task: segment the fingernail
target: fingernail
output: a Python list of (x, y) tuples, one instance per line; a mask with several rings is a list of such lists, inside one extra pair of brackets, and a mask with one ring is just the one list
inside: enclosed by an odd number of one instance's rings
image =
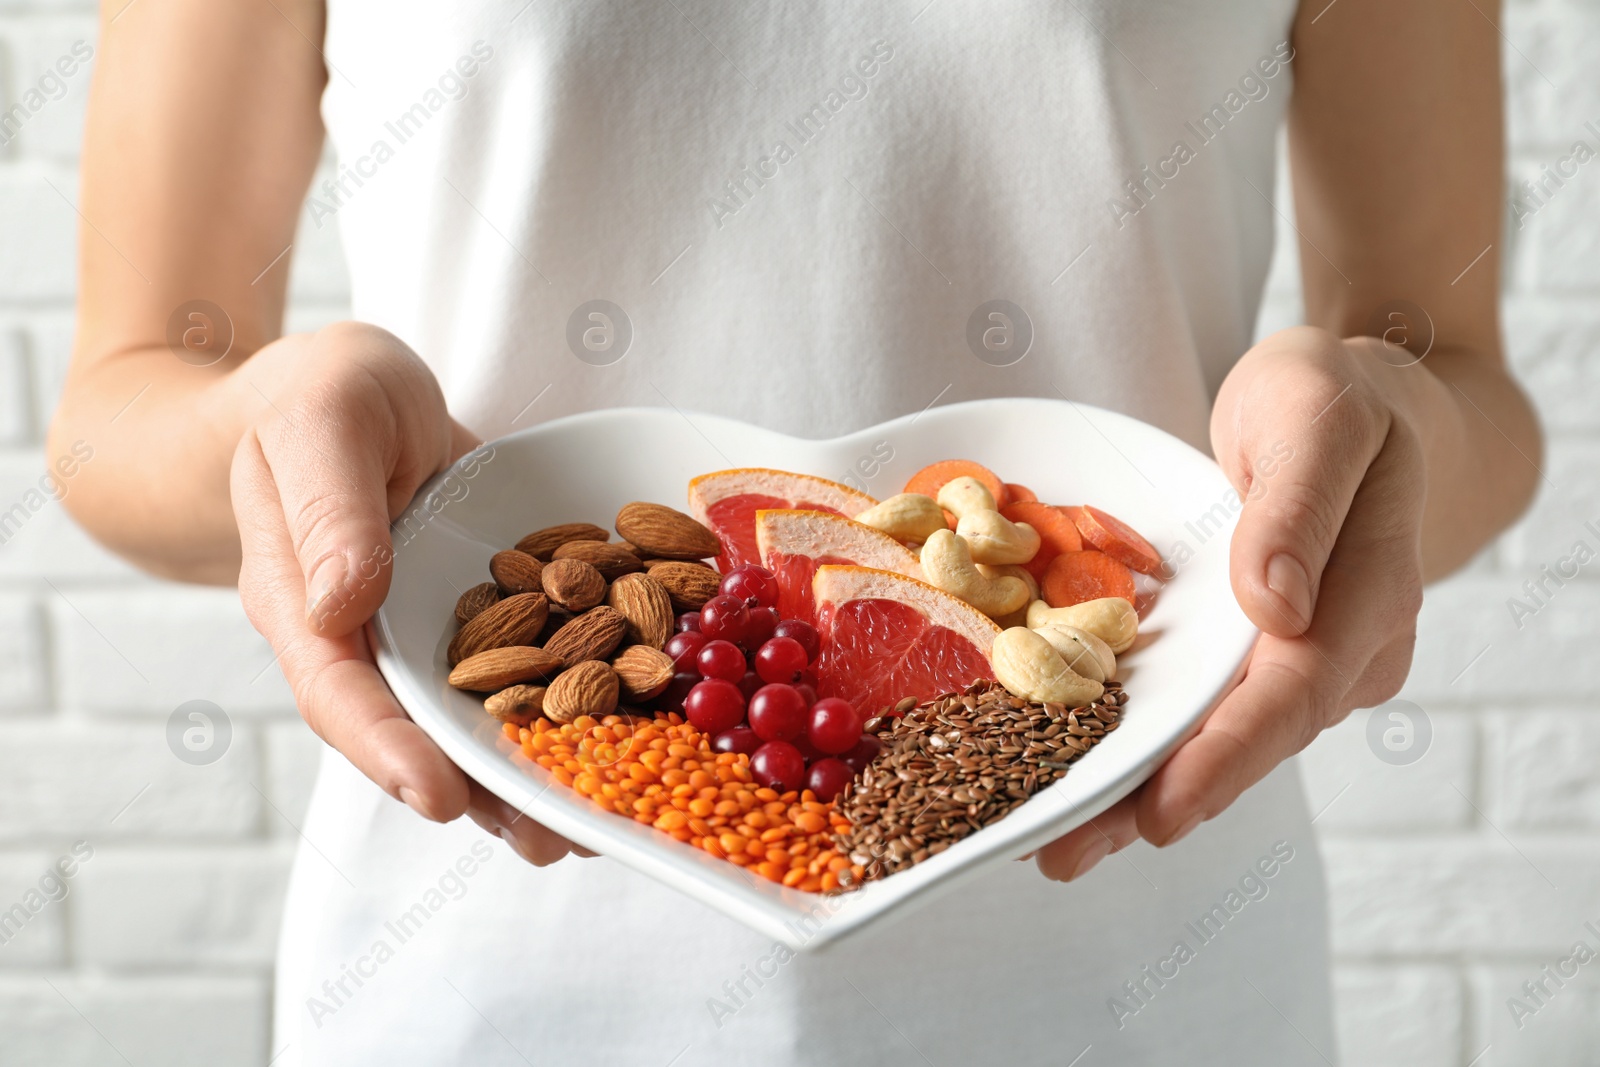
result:
[(1266, 582), (1269, 589), (1280, 597), (1289, 607), (1293, 623), (1302, 628), (1310, 624), (1313, 609), (1310, 579), (1305, 569), (1297, 559), (1285, 553), (1277, 553), (1269, 559), (1266, 570)]
[(342, 555), (336, 555), (328, 558), (318, 565), (308, 586), (306, 618), (315, 624), (338, 608), (334, 594), (344, 585), (347, 575), (347, 565)]
[(432, 817), (425, 808), (419, 795), (408, 786), (401, 786), (398, 790), (399, 797), (406, 805), (425, 818), (432, 819)]
[(1075, 880), (1081, 877), (1094, 867), (1111, 852), (1111, 840), (1103, 838), (1087, 848), (1080, 858), (1077, 865), (1068, 880)]
[(1185, 823), (1166, 841), (1162, 847), (1170, 846), (1181, 840), (1193, 831), (1203, 820), (1203, 815), (1196, 814)]

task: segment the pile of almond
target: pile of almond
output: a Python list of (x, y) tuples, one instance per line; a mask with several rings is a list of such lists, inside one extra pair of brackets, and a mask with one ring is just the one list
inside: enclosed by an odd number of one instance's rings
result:
[(489, 560), (490, 581), (469, 588), (457, 601), (454, 614), (460, 628), (448, 647), (449, 683), (456, 688), (489, 694), (484, 709), (500, 720), (525, 726), (538, 716), (563, 725), (585, 715), (596, 718), (621, 710), (630, 711), (664, 691), (674, 675), (673, 660), (661, 649), (674, 632), (675, 611), (696, 611), (717, 592), (721, 576), (704, 561), (721, 551), (717, 536), (690, 516), (663, 505), (636, 501), (621, 508), (613, 526), (623, 540), (611, 543), (609, 531), (590, 523), (569, 523), (537, 530)]

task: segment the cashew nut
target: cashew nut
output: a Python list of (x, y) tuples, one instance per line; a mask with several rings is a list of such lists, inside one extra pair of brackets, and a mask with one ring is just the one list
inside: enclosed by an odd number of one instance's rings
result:
[(1029, 562), (1039, 550), (1041, 538), (1032, 526), (1026, 523), (1013, 523), (995, 510), (979, 510), (966, 512), (959, 519), (956, 532), (968, 542), (973, 557), (976, 562), (990, 565), (1019, 564)]
[(1114, 680), (1116, 672), (1115, 657), (1110, 648), (1102, 639), (1080, 628), (1057, 623), (1033, 629), (1054, 646), (1072, 669), (1085, 677), (1102, 682)]
[(960, 476), (946, 483), (937, 493), (937, 504), (960, 519), (970, 512), (981, 511), (997, 511), (997, 504), (989, 490), (978, 480), (970, 476)]
[[(991, 565), (979, 563), (976, 569), (986, 578), (995, 578), (1008, 575), (1016, 577), (1025, 583), (1029, 591), (1029, 601), (1038, 599), (1040, 591), (1038, 583), (1031, 572), (1024, 567), (1015, 564), (1001, 565)], [(1025, 611), (1026, 605), (1019, 610)]]
[(1054, 624), (1060, 624), (1078, 627), (1105, 641), (1114, 654), (1120, 655), (1130, 647), (1137, 636), (1138, 618), (1132, 604), (1120, 597), (1107, 597), (1059, 608), (1052, 608), (1042, 600), (1034, 600), (1028, 607), (1027, 623), (1030, 628), (1038, 628)]
[(865, 524), (904, 542), (923, 542), (935, 531), (948, 528), (942, 508), (933, 498), (923, 494), (903, 493), (891, 497), (854, 516), (855, 521)]
[(1026, 627), (1014, 627), (1003, 631), (993, 639), (989, 657), (998, 682), (1015, 696), (1040, 702), (1065, 704), (1074, 708), (1092, 702), (1103, 696), (1104, 688), (1100, 682), (1077, 674), (1045, 637)]
[[(1036, 599), (1041, 595), (1038, 582), (1026, 568), (1018, 565), (993, 565), (977, 564), (976, 568), (984, 577), (992, 579), (1008, 575), (1016, 577), (1023, 581), (1029, 591), (1029, 601)], [(1026, 625), (1027, 606), (1025, 605), (1005, 615), (995, 617), (994, 622), (1003, 629)]]
[(946, 527), (932, 533), (921, 548), (920, 560), (924, 581), (965, 601), (990, 617), (1003, 616), (1023, 608), (1028, 602), (1029, 594), (1027, 585), (1019, 578), (1009, 575), (992, 578), (985, 577), (972, 561), (967, 542)]

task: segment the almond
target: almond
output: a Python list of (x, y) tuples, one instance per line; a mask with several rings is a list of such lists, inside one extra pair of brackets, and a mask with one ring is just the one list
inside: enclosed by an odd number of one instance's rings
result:
[(656, 579), (646, 574), (636, 573), (621, 576), (612, 582), (606, 602), (624, 617), (627, 624), (626, 635), (629, 640), (654, 649), (660, 649), (672, 635), (674, 627), (673, 605), (667, 589)]
[(546, 687), (539, 685), (518, 684), (502, 690), (485, 699), (484, 708), (488, 713), (503, 722), (512, 722), (521, 726), (529, 725), (533, 719), (541, 714)]
[(532, 642), (542, 647), (547, 645), (549, 639), (575, 617), (575, 616), (558, 607), (552, 606), (539, 636)]
[(500, 595), (505, 596), (541, 591), (541, 574), (543, 565), (531, 555), (515, 549), (509, 549), (494, 554), (490, 561), (489, 570), (494, 579)]
[(545, 650), (557, 654), (568, 666), (587, 660), (604, 660), (616, 650), (626, 632), (626, 619), (612, 607), (602, 605), (574, 618), (548, 639), (544, 646)]
[(617, 515), (615, 527), (619, 535), (631, 543), (645, 556), (676, 560), (696, 560), (719, 555), (722, 546), (715, 534), (688, 515), (663, 505), (644, 502), (634, 502), (624, 506)]
[(479, 652), (494, 648), (532, 644), (543, 628), (549, 610), (547, 598), (539, 593), (526, 593), (500, 600), (483, 610), (462, 627), (450, 644), (447, 655), (449, 665), (453, 667), (465, 659)]
[(514, 684), (531, 680), (555, 677), (565, 665), (560, 657), (544, 649), (530, 646), (507, 646), (489, 649), (465, 658), (452, 670), (448, 678), (449, 684), (457, 688), (485, 692), (499, 690)]
[(553, 561), (543, 567), (542, 584), (545, 593), (553, 604), (578, 615), (601, 603), (606, 594), (606, 582), (597, 569), (581, 560), (565, 559)]
[(557, 548), (553, 556), (553, 560), (576, 559), (585, 562), (596, 568), (607, 581), (612, 581), (625, 574), (637, 572), (644, 568), (637, 556), (621, 545), (591, 541), (571, 541)]
[(464, 626), (484, 610), (498, 601), (501, 598), (495, 582), (486, 582), (472, 587), (462, 593), (456, 604), (455, 616), (459, 624)]
[(659, 558), (646, 558), (641, 561), (646, 571), (659, 564), (666, 563), (680, 563), (699, 567), (719, 574), (711, 564), (701, 560), (690, 561), (670, 560)]
[(555, 549), (571, 541), (583, 540), (604, 542), (609, 540), (610, 534), (604, 529), (589, 523), (568, 523), (542, 529), (529, 534), (516, 543), (516, 549), (532, 556), (541, 561), (549, 561)]
[(701, 564), (677, 561), (663, 561), (651, 567), (648, 574), (665, 588), (674, 607), (681, 611), (699, 610), (706, 601), (717, 594), (721, 578), (717, 572)]
[(620, 686), (618, 676), (608, 664), (593, 660), (578, 662), (557, 677), (544, 694), (542, 713), (544, 717), (557, 724), (568, 724), (585, 715), (597, 719), (614, 712), (617, 706)]
[(622, 699), (637, 703), (651, 699), (663, 692), (676, 672), (672, 658), (658, 649), (642, 644), (635, 644), (623, 649), (610, 663), (619, 680)]

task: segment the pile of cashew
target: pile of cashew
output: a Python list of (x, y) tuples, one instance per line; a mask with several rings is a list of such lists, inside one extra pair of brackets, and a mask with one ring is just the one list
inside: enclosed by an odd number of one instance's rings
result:
[[(960, 598), (997, 620), (1020, 623), (1028, 603), (1040, 595), (1035, 578), (1019, 565), (1033, 560), (1041, 545), (1040, 535), (1027, 523), (1014, 523), (998, 512), (994, 498), (982, 482), (964, 475), (943, 485), (936, 499), (920, 493), (899, 493), (854, 516), (855, 520), (913, 546), (920, 546), (923, 578), (931, 584)], [(947, 513), (957, 519), (954, 533), (948, 527)]]
[(1114, 654), (1121, 655), (1133, 644), (1138, 632), (1138, 616), (1132, 604), (1120, 597), (1107, 597), (1058, 608), (1052, 608), (1042, 600), (1034, 600), (1028, 606), (1026, 621), (1028, 627), (1038, 629), (1054, 625), (1076, 627), (1091, 633), (1105, 642)]
[(989, 654), (997, 681), (1015, 696), (1045, 703), (1059, 703), (1074, 707), (1090, 703), (1100, 698), (1104, 692), (1103, 684), (1074, 670), (1047, 637), (1029, 628), (1019, 626), (1003, 630), (994, 640)]
[[(1032, 573), (1021, 565), (1030, 562), (1042, 547), (1039, 533), (1027, 523), (1012, 522), (999, 512), (993, 496), (981, 481), (965, 475), (943, 484), (936, 498), (910, 492), (892, 496), (854, 518), (911, 546), (919, 545), (923, 580), (967, 602), (1002, 626), (989, 655), (998, 681), (1017, 697), (1078, 706), (1100, 698), (1104, 683), (1116, 678), (1116, 657), (1129, 649), (1137, 636), (1138, 618), (1133, 606), (1118, 596), (1053, 609), (1040, 597), (1040, 588)], [(956, 529), (949, 529), (947, 514), (955, 517)]]
[(1030, 599), (1029, 585), (1014, 575), (1004, 574), (988, 577), (978, 570), (966, 541), (947, 527), (932, 533), (924, 543), (919, 555), (924, 581), (965, 601), (985, 614), (994, 617), (1004, 616), (1025, 608)]

